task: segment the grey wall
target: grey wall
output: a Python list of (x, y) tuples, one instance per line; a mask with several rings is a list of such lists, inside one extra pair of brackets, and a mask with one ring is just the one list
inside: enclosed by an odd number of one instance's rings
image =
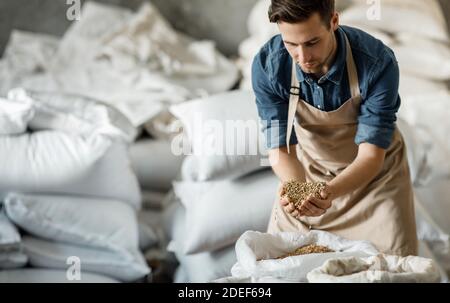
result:
[[(150, 0), (154, 5), (159, 8), (162, 14), (178, 29), (196, 38), (215, 40), (219, 49), (227, 55), (236, 54), (238, 44), (248, 36), (246, 21), (248, 14), (257, 0)], [(65, 0), (0, 0), (0, 54), (2, 53), (12, 28), (48, 33), (61, 36), (70, 24), (66, 17), (66, 11), (68, 7)], [(96, 0), (99, 2), (120, 5), (136, 10), (144, 0)]]
[[(246, 20), (250, 10), (257, 0), (149, 0), (158, 7), (163, 15), (178, 29), (185, 32), (194, 37), (215, 40), (219, 49), (228, 56), (236, 54), (238, 45), (247, 35)], [(66, 17), (66, 11), (68, 7), (65, 0), (0, 0), (0, 54), (2, 53), (12, 28), (48, 33), (61, 36), (70, 24)], [(120, 5), (135, 9), (145, 0), (96, 0), (100, 2)], [(450, 0), (439, 0), (442, 4), (450, 20)]]

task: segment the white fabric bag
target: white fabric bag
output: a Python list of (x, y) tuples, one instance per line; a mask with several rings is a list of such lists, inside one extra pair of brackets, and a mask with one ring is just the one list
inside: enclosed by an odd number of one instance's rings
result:
[(56, 270), (42, 269), (26, 268), (28, 269), (12, 270), (5, 270), (0, 272), (0, 283), (118, 283), (119, 281), (105, 276), (91, 273), (83, 272), (80, 280), (75, 279), (73, 280), (68, 280), (66, 270)]
[(20, 235), (17, 229), (7, 217), (1, 208), (3, 207), (0, 203), (0, 253), (7, 251), (14, 250), (20, 247), (20, 243), (21, 239)]
[[(327, 260), (333, 258), (353, 256), (362, 257), (377, 255), (378, 251), (370, 242), (364, 241), (354, 241), (342, 238), (330, 233), (321, 231), (312, 231), (307, 234), (303, 234), (290, 232), (284, 232), (275, 234), (271, 234), (252, 231), (247, 231), (238, 240), (235, 247), (238, 262), (233, 267), (231, 271), (233, 277), (242, 278), (251, 278), (253, 282), (259, 282), (264, 279), (273, 278), (293, 282), (307, 282), (307, 273), (321, 265)], [(274, 259), (291, 252), (300, 247), (311, 244), (325, 246), (335, 251), (330, 253), (313, 254), (294, 256), (281, 259)]]
[(47, 64), (53, 59), (58, 45), (58, 38), (48, 35), (40, 33), (34, 33), (13, 29), (0, 62), (0, 96), (6, 96), (8, 92), (12, 88), (29, 84), (33, 84), (43, 90), (47, 90), (53, 86), (52, 79), (46, 75)]
[(407, 122), (401, 118), (399, 118), (396, 123), (398, 128), (402, 134), (405, 142), (409, 167), (410, 169), (411, 179), (414, 185), (418, 180), (418, 176), (420, 172), (424, 167), (426, 163), (426, 154), (427, 150), (425, 142), (418, 135), (417, 130), (414, 128)]
[(149, 3), (144, 3), (135, 15), (131, 18), (130, 22), (104, 38), (102, 47), (99, 51), (98, 57), (104, 56), (111, 57), (112, 65), (117, 69), (125, 71), (138, 68), (143, 64), (150, 70), (162, 71), (166, 74), (171, 75), (210, 75), (217, 71), (217, 59), (215, 55), (215, 47), (212, 41), (193, 41), (189, 38), (176, 32), (155, 7)]
[(70, 194), (85, 196), (114, 199), (127, 202), (138, 210), (141, 202), (139, 187), (136, 177), (130, 168), (127, 147), (124, 143), (119, 142), (115, 143), (105, 136), (95, 134), (86, 137), (55, 131), (41, 131), (17, 136), (0, 137), (0, 190), (0, 199), (11, 192)]
[(328, 260), (320, 267), (313, 270), (307, 274), (308, 281), (312, 283), (436, 283), (440, 281), (440, 274), (435, 262), (431, 259), (413, 256), (404, 257), (380, 254), (380, 255), (364, 258), (358, 257), (336, 258)]
[[(5, 207), (7, 215), (13, 222), (29, 233), (46, 239), (97, 248), (121, 251), (138, 250), (138, 226), (135, 211), (127, 204), (119, 201), (99, 199), (90, 199), (78, 197), (64, 196), (30, 195), (11, 193), (5, 199)], [(99, 220), (99, 216), (104, 216), (108, 220)]]
[(147, 265), (141, 253), (137, 250), (133, 251), (128, 255), (120, 252), (100, 249), (95, 249), (91, 247), (44, 240), (39, 238), (24, 236), (23, 241), (24, 249), (29, 258), (29, 262), (31, 266), (39, 268), (46, 268), (66, 270), (71, 266), (66, 263), (73, 256), (79, 258), (81, 267), (81, 277), (85, 273), (93, 273), (100, 274), (125, 282), (135, 282), (144, 277), (150, 273), (150, 269)]
[(416, 197), (416, 216), (418, 236), (420, 240), (423, 240), (427, 244), (439, 263), (446, 271), (450, 273), (450, 223), (447, 216), (450, 212), (450, 202), (448, 198), (450, 194), (450, 179), (442, 179), (425, 187), (415, 188)]
[(29, 90), (21, 88), (17, 88), (8, 91), (8, 99), (19, 104), (29, 102), (32, 106), (34, 114), (29, 123), (29, 128), (34, 131), (43, 130), (57, 130), (78, 135), (101, 134), (115, 140), (122, 140), (128, 143), (134, 141), (137, 135), (137, 130), (125, 116), (121, 112), (107, 104), (102, 102), (78, 95), (74, 95), (61, 93), (52, 93)]
[(180, 250), (176, 250), (175, 253), (176, 257), (186, 274), (189, 283), (206, 283), (219, 278), (229, 275), (232, 267), (236, 260), (235, 252), (233, 246), (228, 246), (228, 247), (212, 252), (207, 252), (191, 255), (185, 255)]
[(25, 266), (28, 260), (26, 255), (22, 253), (21, 248), (21, 238), (19, 232), (12, 222), (8, 219), (3, 211), (0, 203), (0, 269), (6, 269), (17, 268)]
[(402, 102), (405, 97), (413, 97), (419, 95), (432, 95), (440, 92), (447, 91), (447, 86), (445, 81), (439, 81), (423, 78), (404, 72), (402, 72), (400, 76), (399, 91), (400, 97), (402, 98)]
[(274, 202), (278, 179), (272, 171), (260, 172), (232, 181), (202, 182), (174, 182), (174, 191), (186, 209), (186, 235), (184, 243), (184, 253), (189, 254), (216, 250), (233, 244), (243, 232), (250, 230), (265, 231), (270, 218), (270, 213)]
[(161, 140), (145, 139), (143, 140), (139, 140), (131, 145), (129, 150), (129, 154), (131, 165), (137, 177), (142, 188), (146, 190), (155, 191), (166, 192), (172, 188), (172, 181), (176, 178), (181, 168), (184, 156), (177, 156), (172, 153), (170, 140)]
[[(448, 105), (450, 101), (450, 91), (443, 91), (432, 94), (409, 96), (402, 98), (402, 105), (399, 111), (399, 116), (409, 123), (414, 129), (414, 136), (420, 140), (425, 147), (425, 153), (426, 157), (425, 162), (420, 171), (417, 172), (416, 183), (422, 185), (429, 185), (433, 181), (438, 181), (450, 177), (450, 164), (447, 160), (450, 155), (450, 138), (448, 130), (450, 127), (450, 121), (448, 118), (450, 115), (450, 108)], [(435, 121), (440, 121), (440, 126), (436, 127)]]
[(28, 123), (32, 118), (34, 114), (33, 108), (31, 100), (23, 100), (20, 102), (16, 102), (8, 99), (0, 98), (0, 135), (12, 135), (24, 133), (26, 131)]
[(171, 113), (180, 120), (187, 135), (192, 153), (184, 162), (182, 168), (182, 176), (184, 180), (201, 181), (219, 180), (235, 178), (263, 168), (266, 149), (264, 145), (264, 139), (261, 132), (254, 94), (249, 91), (236, 90), (175, 105), (170, 108)]
[(138, 224), (135, 211), (127, 204), (119, 201), (62, 196), (25, 195), (23, 194), (9, 194), (5, 199), (5, 207), (8, 217), (25, 231), (38, 238), (28, 237), (24, 238), (25, 251), (33, 265), (56, 268), (67, 268), (66, 259), (70, 256), (79, 256), (84, 267), (89, 271), (107, 274), (124, 281), (130, 281), (144, 276), (150, 271), (139, 249), (139, 239)]
[[(168, 105), (184, 101), (190, 98), (201, 96), (206, 92), (213, 93), (224, 91), (231, 88), (238, 79), (238, 71), (232, 62), (219, 53), (211, 43), (199, 41), (191, 44), (191, 51), (199, 55), (203, 61), (208, 61), (206, 69), (208, 72), (211, 61), (216, 72), (206, 75), (197, 72), (193, 73), (193, 65), (186, 66), (186, 60), (179, 60), (179, 54), (185, 56), (186, 50), (179, 47), (168, 54), (166, 45), (163, 50), (160, 43), (154, 43), (157, 39), (171, 40), (172, 44), (185, 46), (184, 41), (178, 33), (168, 31), (168, 23), (148, 2), (135, 12), (118, 6), (103, 4), (91, 1), (84, 4), (81, 10), (82, 18), (79, 22), (74, 22), (64, 35), (51, 66), (51, 73), (57, 80), (57, 87), (60, 91), (83, 94), (106, 102), (113, 105), (125, 114), (135, 126), (139, 126), (157, 117)], [(149, 68), (149, 65), (161, 65), (162, 61), (166, 69), (172, 69), (181, 63), (183, 74), (175, 76), (164, 72), (164, 68)]]
[[(419, 0), (384, 0), (378, 10), (375, 4), (358, 3), (349, 7), (340, 14), (340, 23), (345, 25), (360, 24), (364, 24), (377, 30), (392, 34), (403, 33), (409, 33), (413, 34), (417, 37), (424, 37), (443, 41), (447, 41), (448, 37), (446, 22), (438, 1), (434, 0), (427, 1)], [(379, 11), (379, 16), (376, 15)]]
[(419, 77), (437, 81), (445, 81), (450, 79), (450, 45), (448, 41), (444, 42), (435, 41), (431, 39), (418, 36), (416, 33), (403, 33), (397, 35), (397, 39), (399, 42), (391, 46), (397, 59), (401, 73), (406, 73), (418, 76)]
[[(166, 211), (164, 215), (167, 227), (166, 233), (170, 241), (167, 247), (168, 251), (173, 252), (180, 263), (180, 267), (175, 278), (178, 282), (191, 283), (205, 283), (215, 279), (230, 275), (231, 266), (236, 263), (236, 259), (234, 245), (228, 246), (219, 250), (213, 251), (203, 252), (191, 255), (186, 255), (183, 251), (183, 245), (187, 237), (189, 232), (186, 228), (186, 212), (183, 206), (178, 202), (174, 202)], [(179, 276), (182, 272), (185, 276), (183, 277)]]

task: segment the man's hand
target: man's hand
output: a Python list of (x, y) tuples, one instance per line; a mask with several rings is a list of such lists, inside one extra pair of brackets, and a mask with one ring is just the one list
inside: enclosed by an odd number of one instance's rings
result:
[(304, 201), (302, 203), (299, 209), (300, 216), (314, 217), (318, 217), (323, 215), (332, 205), (333, 196), (330, 191), (328, 184), (320, 193), (321, 199), (315, 197), (311, 195)]
[(287, 213), (294, 217), (298, 219), (300, 216), (300, 212), (299, 210), (295, 208), (294, 204), (289, 201), (288, 197), (284, 196), (285, 192), (284, 193), (284, 188), (283, 184), (280, 184), (278, 191), (278, 192), (280, 199), (280, 204), (284, 209)]
[(303, 216), (312, 217), (316, 217), (321, 216), (331, 207), (333, 198), (329, 186), (327, 185), (324, 190), (322, 190), (320, 194), (322, 199), (317, 198), (313, 196), (309, 196), (306, 200), (302, 202), (301, 206), (297, 209), (289, 200), (286, 196), (282, 196), (285, 194), (284, 189), (282, 185), (280, 185), (279, 190), (280, 204), (286, 212), (295, 218), (298, 219)]

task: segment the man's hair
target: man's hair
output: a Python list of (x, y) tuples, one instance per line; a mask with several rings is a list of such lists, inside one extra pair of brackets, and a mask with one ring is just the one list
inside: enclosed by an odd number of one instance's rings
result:
[(292, 23), (297, 23), (305, 21), (311, 17), (314, 13), (318, 12), (323, 22), (329, 29), (331, 19), (335, 9), (335, 0), (271, 0), (271, 5), (268, 12), (270, 22), (275, 23), (281, 22)]

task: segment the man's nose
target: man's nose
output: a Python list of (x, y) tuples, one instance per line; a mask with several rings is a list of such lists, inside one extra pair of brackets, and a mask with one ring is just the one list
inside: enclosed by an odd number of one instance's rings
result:
[(305, 63), (310, 62), (312, 58), (311, 54), (306, 48), (302, 46), (298, 46), (296, 49), (296, 56), (297, 62), (301, 63)]

